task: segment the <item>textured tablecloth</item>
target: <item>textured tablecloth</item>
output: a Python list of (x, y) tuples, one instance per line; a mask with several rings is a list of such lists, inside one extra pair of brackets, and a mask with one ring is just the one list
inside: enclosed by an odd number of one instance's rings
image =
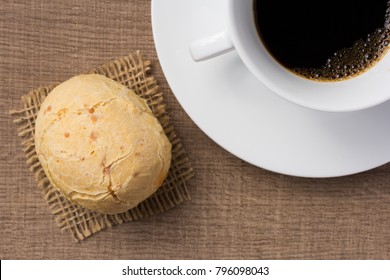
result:
[[(0, 259), (29, 259), (166, 259), (170, 258), (191, 259), (254, 259), (390, 259), (390, 164), (353, 176), (328, 179), (308, 179), (285, 176), (254, 167), (233, 156), (212, 142), (192, 121), (185, 113), (170, 90), (159, 65), (153, 41), (150, 14), (150, 1), (123, 0), (89, 1), (76, 0), (68, 1), (4, 1), (0, 3), (0, 231)], [(8, 111), (21, 106), (20, 95), (40, 86), (58, 82), (114, 59), (125, 55), (139, 48), (154, 64), (153, 72), (164, 91), (168, 112), (193, 164), (196, 176), (188, 185), (192, 200), (159, 215), (106, 230), (80, 243), (75, 243), (70, 235), (59, 230), (26, 165), (20, 142)]]

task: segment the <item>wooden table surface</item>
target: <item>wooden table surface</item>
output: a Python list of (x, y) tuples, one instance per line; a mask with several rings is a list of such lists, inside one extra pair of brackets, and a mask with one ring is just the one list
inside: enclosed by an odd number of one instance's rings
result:
[[(208, 138), (185, 113), (176, 100), (165, 79), (157, 58), (152, 35), (149, 0), (101, 0), (2, 1), (0, 5), (0, 233), (0, 259), (170, 259), (281, 259), (390, 259), (390, 164), (357, 175), (327, 179), (307, 179), (281, 175), (252, 166), (228, 153)], [(122, 57), (137, 49), (152, 60), (154, 73), (163, 90), (172, 122), (181, 138), (196, 173), (189, 185), (192, 200), (157, 216), (125, 224), (103, 231), (77, 244), (67, 232), (60, 232), (26, 164), (17, 133), (7, 111), (21, 107), (20, 96), (39, 86), (61, 81), (115, 58)]]

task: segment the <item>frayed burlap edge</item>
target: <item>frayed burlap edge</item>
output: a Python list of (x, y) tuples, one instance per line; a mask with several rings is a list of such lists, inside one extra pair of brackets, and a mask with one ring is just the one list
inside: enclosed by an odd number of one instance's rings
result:
[(124, 213), (112, 215), (106, 215), (94, 212), (73, 203), (68, 200), (50, 184), (39, 161), (36, 153), (34, 140), (35, 120), (41, 104), (48, 94), (56, 85), (41, 87), (22, 96), (23, 109), (10, 112), (18, 129), (18, 134), (22, 140), (23, 150), (26, 155), (29, 168), (34, 174), (38, 185), (42, 190), (44, 198), (47, 202), (61, 230), (68, 230), (78, 242), (100, 231), (116, 225), (150, 216), (167, 210), (190, 199), (186, 183), (193, 175), (193, 170), (183, 147), (172, 126), (169, 122), (169, 118), (166, 111), (162, 94), (155, 79), (150, 73), (151, 61), (143, 59), (139, 51), (137, 52), (99, 67), (89, 72), (104, 75), (123, 84), (131, 89), (138, 95), (145, 99), (164, 129), (172, 145), (172, 160), (170, 170), (162, 187), (153, 195), (134, 208)]

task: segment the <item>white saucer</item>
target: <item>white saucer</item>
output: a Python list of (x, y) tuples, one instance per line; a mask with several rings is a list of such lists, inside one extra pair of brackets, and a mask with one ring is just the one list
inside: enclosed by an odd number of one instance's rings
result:
[(208, 61), (197, 63), (192, 61), (188, 49), (190, 42), (223, 30), (224, 24), (217, 15), (226, 13), (225, 0), (152, 0), (152, 18), (154, 38), (159, 59), (172, 91), (186, 112), (203, 131), (218, 144), (236, 156), (256, 166), (280, 173), (297, 176), (310, 177), (331, 177), (347, 175), (371, 169), (390, 161), (390, 101), (367, 110), (349, 113), (326, 113), (303, 108), (283, 100), (270, 91), (248, 71), (235, 52), (230, 53)]

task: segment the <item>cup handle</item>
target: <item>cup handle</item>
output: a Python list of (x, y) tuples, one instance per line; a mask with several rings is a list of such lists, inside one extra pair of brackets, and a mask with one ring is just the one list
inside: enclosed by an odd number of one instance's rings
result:
[(192, 59), (196, 62), (207, 60), (226, 53), (231, 51), (235, 48), (230, 37), (228, 31), (224, 31), (219, 33), (208, 37), (197, 40), (191, 43), (189, 47), (190, 52)]

